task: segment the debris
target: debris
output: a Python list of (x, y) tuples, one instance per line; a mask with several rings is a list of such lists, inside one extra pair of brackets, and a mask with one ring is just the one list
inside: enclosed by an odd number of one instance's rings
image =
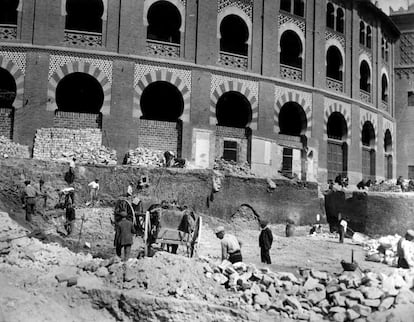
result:
[(128, 165), (140, 166), (159, 167), (163, 167), (165, 164), (164, 156), (162, 151), (149, 149), (148, 148), (138, 147), (139, 148), (129, 150), (125, 156), (124, 163)]
[(3, 136), (0, 136), (0, 158), (7, 158), (11, 157), (18, 158), (30, 158), (29, 147), (27, 146), (18, 144)]
[(254, 176), (254, 175), (251, 171), (250, 166), (248, 162), (239, 163), (232, 161), (227, 161), (223, 159), (216, 159), (214, 165), (213, 169), (221, 171), (225, 174), (235, 175), (240, 176)]

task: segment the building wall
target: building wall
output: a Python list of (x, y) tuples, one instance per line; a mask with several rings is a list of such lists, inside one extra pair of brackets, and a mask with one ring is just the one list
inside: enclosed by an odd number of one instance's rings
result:
[(3, 136), (7, 138), (11, 138), (12, 137), (13, 123), (13, 109), (7, 108), (0, 108), (0, 136)]
[[(396, 36), (392, 25), (374, 12), (360, 8), (356, 1), (348, 2), (333, 1), (345, 10), (345, 34), (340, 34), (327, 28), (325, 24), (326, 2), (321, 0), (307, 0), (304, 19), (279, 10), (278, 1), (245, 1), (245, 7), (236, 1), (217, 1), (198, 0), (176, 1), (185, 7), (185, 25), (182, 29), (180, 52), (178, 57), (159, 56), (147, 51), (146, 37), (147, 29), (144, 23), (145, 1), (125, 0), (109, 1), (103, 21), (102, 47), (71, 45), (64, 43), (65, 16), (60, 2), (50, 0), (40, 1), (29, 0), (24, 2), (20, 16), (18, 40), (0, 40), (0, 56), (15, 64), (9, 69), (21, 87), (21, 97), (15, 101), (15, 115), (13, 129), (13, 140), (31, 146), (37, 128), (54, 127), (56, 83), (71, 71), (88, 72), (99, 80), (105, 92), (105, 101), (101, 111), (102, 117), (103, 144), (116, 149), (120, 160), (127, 150), (142, 145), (164, 148), (155, 138), (165, 130), (173, 137), (177, 138), (176, 132), (169, 128), (148, 126), (149, 122), (140, 121), (140, 94), (147, 84), (156, 81), (168, 81), (180, 88), (185, 102), (181, 136), (174, 145), (188, 160), (194, 160), (193, 127), (216, 133), (215, 106), (214, 97), (230, 90), (240, 91), (252, 103), (253, 119), (249, 125), (252, 135), (281, 146), (278, 136), (278, 107), (291, 100), (302, 106), (307, 118), (307, 146), (298, 147), (304, 151), (312, 151), (319, 169), (310, 177), (326, 183), (327, 153), (326, 123), (330, 113), (337, 110), (333, 106), (348, 106), (349, 147), (348, 172), (351, 182), (356, 184), (361, 178), (361, 121), (372, 121), (377, 131), (377, 177), (384, 177), (382, 138), (385, 124), (391, 124), (395, 139), (393, 101), (389, 101), (388, 111), (384, 109), (379, 98), (382, 63), (380, 53), (380, 35), (385, 32), (393, 40)], [(242, 13), (251, 24), (251, 36), (247, 69), (226, 67), (218, 63), (219, 57), (218, 21), (221, 10), (235, 10)], [(284, 29), (300, 30), (304, 39), (302, 81), (283, 78), (280, 72), (280, 53), (279, 38)], [(342, 44), (345, 52), (342, 91), (327, 87), (325, 52), (329, 43)], [(359, 81), (359, 59), (362, 52), (371, 57), (372, 75), (371, 104), (360, 100)], [(359, 47), (358, 43), (360, 18), (372, 25), (373, 50)], [(275, 146), (269, 163), (253, 167), (262, 173), (280, 171), (280, 149)], [(295, 165), (305, 179), (309, 161), (309, 153), (301, 153)], [(246, 158), (255, 148), (253, 142), (251, 147), (246, 146)], [(163, 143), (175, 141), (163, 134), (157, 139), (164, 138)], [(386, 67), (391, 71), (394, 65), (392, 59)], [(210, 159), (220, 155), (214, 148)], [(157, 128), (157, 135), (147, 135)], [(390, 77), (390, 90), (394, 87)], [(334, 104), (326, 105), (327, 99)], [(339, 112), (344, 113), (344, 107)]]

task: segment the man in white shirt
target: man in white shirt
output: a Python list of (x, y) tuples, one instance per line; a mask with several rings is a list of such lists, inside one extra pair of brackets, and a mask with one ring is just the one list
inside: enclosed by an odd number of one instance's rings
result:
[(339, 241), (340, 243), (344, 243), (344, 238), (347, 231), (347, 225), (348, 225), (347, 221), (343, 218), (342, 217), (341, 213), (338, 213), (339, 229)]
[(406, 268), (404, 269), (414, 268), (414, 242), (413, 244), (414, 236), (414, 230), (408, 230), (405, 235), (405, 237), (402, 237), (399, 241), (397, 245), (398, 265), (399, 268)]
[(242, 262), (241, 243), (234, 235), (225, 233), (225, 230), (223, 226), (220, 226), (215, 229), (216, 236), (221, 240), (222, 257), (222, 261), (227, 260), (231, 262), (231, 263)]
[(93, 206), (95, 202), (96, 201), (97, 201), (98, 192), (100, 187), (99, 185), (99, 181), (100, 180), (96, 179), (95, 180), (89, 183), (88, 186), (90, 190), (91, 204)]

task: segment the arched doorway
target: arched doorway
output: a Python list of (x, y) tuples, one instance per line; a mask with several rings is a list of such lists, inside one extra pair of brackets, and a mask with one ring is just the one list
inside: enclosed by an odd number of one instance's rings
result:
[(366, 121), (363, 126), (361, 135), (362, 145), (362, 175), (364, 179), (368, 179), (375, 180), (376, 170), (376, 164), (375, 160), (376, 156), (375, 149), (375, 140), (376, 140), (374, 127), (370, 121)]
[(171, 151), (177, 156), (181, 157), (181, 147), (182, 123), (180, 118), (184, 110), (184, 101), (181, 91), (174, 85), (166, 81), (155, 81), (146, 86), (141, 95), (140, 103), (142, 115), (139, 121), (138, 134), (138, 146), (161, 151)]
[(152, 40), (176, 44), (180, 44), (180, 40), (181, 36), (180, 29), (182, 22), (181, 14), (176, 6), (170, 2), (162, 0), (163, 1), (158, 1), (151, 5), (148, 11), (147, 16), (148, 23), (147, 34), (147, 39)]
[(250, 130), (248, 127), (252, 119), (252, 110), (250, 102), (244, 95), (236, 91), (227, 91), (218, 100), (216, 106), (216, 116), (217, 120), (216, 137), (216, 149), (218, 152), (220, 157), (228, 161), (240, 162), (244, 162), (248, 160), (248, 142), (250, 135)]
[(345, 118), (340, 112), (334, 112), (328, 117), (327, 128), (327, 134), (328, 138), (327, 147), (327, 159), (328, 181), (330, 180), (334, 181), (337, 175), (341, 175), (346, 178), (347, 174), (347, 165), (348, 149), (346, 141), (347, 137), (348, 130)]
[(4, 136), (11, 139), (13, 135), (13, 128), (14, 112), (13, 103), (16, 97), (17, 86), (13, 76), (6, 69), (0, 68), (0, 125), (0, 136)]
[[(294, 169), (294, 160), (296, 157), (303, 168), (302, 161), (306, 156), (302, 153), (303, 151), (297, 145), (301, 145), (307, 129), (307, 121), (306, 114), (302, 107), (297, 102), (288, 102), (283, 105), (279, 113), (279, 124), (280, 134), (290, 137), (286, 139), (283, 145), (282, 156), (282, 166), (281, 170), (284, 175), (290, 177), (297, 172), (301, 173), (302, 169)], [(295, 147), (289, 145), (289, 141), (294, 142)]]
[(393, 178), (393, 160), (392, 149), (393, 151), (392, 144), (392, 136), (390, 130), (386, 129), (384, 136), (384, 175), (387, 180)]
[(280, 47), (281, 51), (280, 54), (280, 63), (284, 65), (300, 69), (302, 69), (302, 55), (303, 49), (301, 40), (299, 36), (295, 32), (291, 30), (287, 30), (281, 35), (280, 42)]

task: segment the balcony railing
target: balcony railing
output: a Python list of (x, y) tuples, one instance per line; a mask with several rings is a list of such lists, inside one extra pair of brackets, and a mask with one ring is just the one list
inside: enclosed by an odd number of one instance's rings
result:
[(387, 101), (383, 101), (382, 99), (381, 104), (381, 109), (389, 113), (390, 109), (389, 103)]
[(360, 97), (361, 101), (362, 101), (366, 103), (371, 103), (371, 95), (370, 93), (365, 91), (361, 89), (360, 90)]
[(280, 67), (280, 73), (282, 78), (284, 78), (296, 81), (297, 80), (303, 80), (302, 69), (294, 67), (281, 64)]
[(101, 47), (102, 45), (102, 34), (100, 33), (83, 31), (71, 30), (65, 30), (65, 34), (64, 43), (72, 45), (80, 46), (93, 47)]
[(326, 78), (326, 87), (329, 89), (331, 89), (338, 92), (343, 92), (343, 82), (338, 80), (327, 77)]
[(229, 67), (234, 68), (245, 70), (248, 68), (248, 56), (240, 55), (232, 53), (221, 51), (220, 50), (218, 63), (225, 66)]
[(17, 39), (17, 27), (16, 25), (6, 24), (0, 24), (0, 39), (5, 40), (10, 40)]
[(151, 55), (167, 57), (172, 58), (179, 58), (180, 56), (180, 44), (173, 43), (169, 42), (157, 41), (158, 40), (147, 39), (146, 52), (147, 54)]

